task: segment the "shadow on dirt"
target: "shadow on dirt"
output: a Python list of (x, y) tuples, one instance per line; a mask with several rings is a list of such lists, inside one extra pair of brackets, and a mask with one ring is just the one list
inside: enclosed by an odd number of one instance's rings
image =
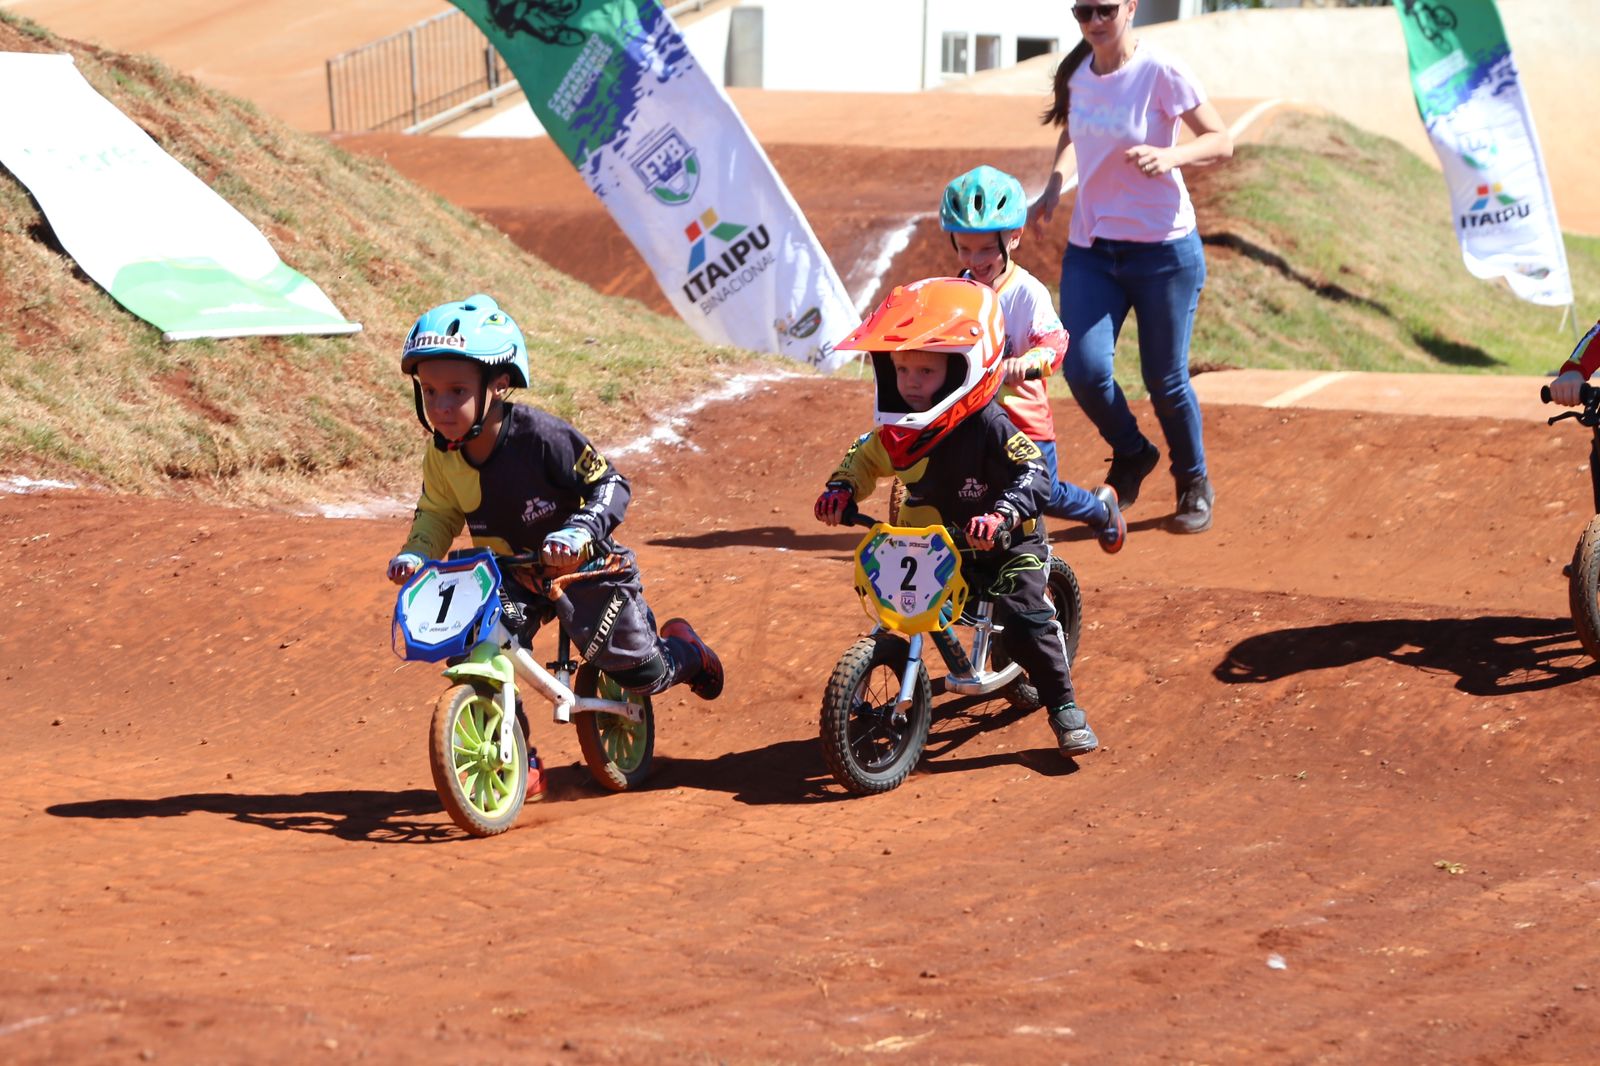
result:
[(416, 818), (443, 814), (436, 792), (413, 789), (401, 791), (360, 790), (275, 794), (197, 793), (150, 799), (107, 799), (52, 805), (45, 812), (63, 818), (126, 819), (179, 817), (198, 812), (221, 814), (243, 823), (271, 829), (330, 835), (344, 840), (390, 843), (431, 843), (468, 838), (446, 819), (431, 817), (425, 822)]
[(737, 546), (744, 546), (793, 551), (827, 551), (850, 555), (865, 533), (865, 529), (828, 533), (802, 534), (789, 527), (777, 526), (765, 526), (742, 529), (717, 531), (687, 536), (662, 537), (651, 539), (645, 542), (653, 546), (693, 549), (713, 549)]
[[(659, 762), (649, 788), (682, 788), (725, 792), (741, 803), (756, 805), (829, 802), (851, 798), (833, 778), (824, 761), (819, 739), (808, 738), (774, 743), (761, 748), (703, 759), (677, 757)], [(1001, 765), (1020, 765), (1045, 776), (1062, 776), (1077, 771), (1076, 763), (1061, 759), (1049, 742), (1049, 730), (1041, 714), (1037, 721), (1038, 735), (1029, 734), (1027, 739), (1039, 740), (1044, 747), (997, 752), (966, 758), (951, 757), (953, 753), (980, 733), (1004, 728), (1033, 713), (1006, 707), (972, 714), (974, 708), (995, 708), (991, 697), (966, 697), (936, 703), (927, 746), (914, 774), (936, 774)]]
[(1236, 644), (1212, 673), (1220, 682), (1238, 684), (1269, 682), (1302, 672), (1346, 667), (1367, 659), (1384, 659), (1425, 671), (1454, 673), (1458, 678), (1456, 689), (1474, 695), (1500, 695), (1554, 688), (1600, 673), (1578, 643), (1570, 619), (1509, 616), (1486, 616), (1467, 619), (1398, 619), (1342, 623), (1283, 630), (1252, 636)]

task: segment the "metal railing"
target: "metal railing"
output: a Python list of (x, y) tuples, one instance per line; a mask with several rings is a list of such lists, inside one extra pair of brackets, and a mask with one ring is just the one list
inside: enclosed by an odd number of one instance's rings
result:
[[(520, 89), (504, 61), (472, 21), (460, 9), (450, 9), (406, 29), (342, 53), (326, 61), (330, 130), (338, 132), (395, 131), (422, 132)], [(686, 0), (666, 8), (671, 17), (698, 11), (716, 0)]]

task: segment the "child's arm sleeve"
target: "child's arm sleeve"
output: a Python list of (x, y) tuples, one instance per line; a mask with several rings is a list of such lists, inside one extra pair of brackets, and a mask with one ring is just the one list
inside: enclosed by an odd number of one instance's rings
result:
[(575, 427), (562, 423), (561, 430), (548, 435), (547, 475), (554, 484), (570, 488), (583, 501), (567, 520), (567, 525), (587, 531), (597, 542), (610, 535), (622, 521), (631, 496), (631, 488), (626, 478), (609, 463)]
[(1011, 473), (1010, 481), (1002, 491), (997, 502), (1013, 510), (1019, 520), (1038, 517), (1050, 498), (1051, 480), (1038, 445), (1021, 431), (1014, 428), (1009, 421), (997, 419), (991, 425), (991, 446), (1000, 450)]
[(1039, 370), (1042, 377), (1049, 377), (1060, 370), (1069, 346), (1069, 335), (1050, 301), (1049, 294), (1037, 280), (1030, 278), (1033, 284), (1023, 289), (1031, 306), (1026, 348), (1021, 357)]
[(1586, 381), (1600, 366), (1600, 322), (1597, 322), (1581, 339), (1570, 356), (1558, 372), (1578, 371)]
[(855, 441), (828, 480), (828, 485), (841, 484), (849, 487), (855, 500), (859, 502), (871, 496), (879, 480), (893, 475), (893, 467), (876, 432), (869, 431)]
[(402, 550), (416, 553), (427, 559), (442, 558), (465, 524), (465, 514), (458, 503), (443, 464), (443, 454), (430, 446), (423, 463), (423, 482), (410, 531)]

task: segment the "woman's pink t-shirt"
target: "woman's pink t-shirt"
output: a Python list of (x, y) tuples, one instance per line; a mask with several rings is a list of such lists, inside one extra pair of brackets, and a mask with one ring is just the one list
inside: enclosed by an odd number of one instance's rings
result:
[(1143, 40), (1125, 65), (1105, 77), (1091, 70), (1092, 57), (1084, 61), (1070, 79), (1069, 137), (1075, 147), (1079, 187), (1069, 230), (1069, 243), (1087, 248), (1097, 238), (1159, 243), (1187, 235), (1196, 225), (1193, 208), (1180, 172), (1176, 168), (1158, 177), (1148, 177), (1123, 156), (1127, 149), (1140, 144), (1169, 148), (1177, 139), (1181, 115), (1206, 102), (1204, 91), (1188, 66)]

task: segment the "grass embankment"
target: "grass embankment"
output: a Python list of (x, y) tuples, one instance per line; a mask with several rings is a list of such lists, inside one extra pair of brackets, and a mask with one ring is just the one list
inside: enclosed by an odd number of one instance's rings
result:
[[(1194, 362), (1279, 368), (1544, 374), (1559, 364), (1573, 345), (1571, 329), (1560, 329), (1562, 309), (1537, 306), (1518, 299), (1501, 283), (1477, 280), (1466, 271), (1451, 223), (1448, 195), (1441, 175), (1393, 140), (1368, 134), (1337, 118), (1290, 112), (1272, 122), (1262, 143), (1241, 145), (1230, 163), (1194, 174), (1198, 217), (1208, 259), (1208, 279), (1196, 323)], [(1566, 236), (1581, 333), (1600, 306), (1600, 239)], [(1136, 358), (1119, 368), (1138, 378)]]
[(59, 477), (142, 493), (177, 491), (214, 499), (288, 502), (350, 493), (410, 491), (424, 439), (413, 415), (410, 383), (397, 371), (401, 341), (417, 315), (430, 305), (478, 291), (491, 293), (517, 318), (529, 341), (533, 382), (529, 399), (573, 421), (600, 442), (630, 437), (665, 404), (695, 391), (720, 367), (753, 359), (751, 353), (705, 345), (678, 321), (652, 314), (637, 303), (599, 296), (522, 251), (498, 231), (403, 179), (382, 163), (350, 156), (317, 137), (298, 133), (239, 100), (204, 88), (151, 59), (125, 56), (62, 38), (0, 9), (0, 51), (69, 51), (90, 83), (263, 231), (287, 264), (313, 279), (363, 332), (349, 337), (264, 338), (163, 344), (157, 330), (123, 310), (64, 253), (27, 190), (0, 168), (0, 473)]

